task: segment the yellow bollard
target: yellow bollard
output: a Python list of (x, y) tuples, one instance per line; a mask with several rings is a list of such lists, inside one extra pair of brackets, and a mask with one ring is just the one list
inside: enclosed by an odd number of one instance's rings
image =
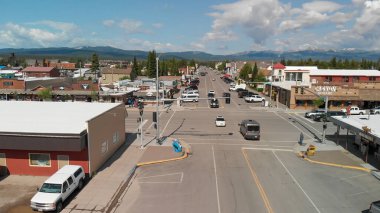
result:
[(316, 151), (316, 147), (314, 145), (310, 145), (307, 149), (306, 154), (307, 152), (307, 156), (313, 156), (314, 155)]

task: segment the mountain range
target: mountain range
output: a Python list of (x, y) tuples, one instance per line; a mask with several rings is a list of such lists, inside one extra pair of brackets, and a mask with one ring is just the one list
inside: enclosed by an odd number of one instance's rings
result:
[[(156, 54), (162, 59), (169, 59), (171, 58), (202, 61), (240, 60), (271, 60), (278, 61), (281, 59), (290, 60), (295, 60), (312, 58), (314, 60), (329, 60), (334, 57), (341, 59), (352, 59), (359, 60), (363, 59), (375, 61), (380, 60), (380, 51), (359, 50), (353, 49), (344, 49), (340, 50), (313, 50), (291, 51), (280, 52), (278, 51), (250, 51), (233, 54), (223, 55), (216, 55), (198, 51), (172, 52), (160, 53)], [(65, 47), (37, 48), (8, 48), (0, 49), (0, 57), (8, 57), (13, 52), (17, 57), (34, 58), (74, 58), (72, 57), (90, 58), (93, 53), (98, 54), (100, 59), (125, 59), (129, 60), (135, 57), (138, 59), (147, 59), (148, 51), (132, 50), (125, 50), (107, 46), (97, 46), (93, 47), (87, 46), (73, 48)]]

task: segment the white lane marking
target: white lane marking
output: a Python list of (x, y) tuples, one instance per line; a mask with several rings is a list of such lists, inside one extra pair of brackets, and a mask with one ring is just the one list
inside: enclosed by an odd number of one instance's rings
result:
[(182, 174), (183, 176), (183, 172), (178, 172), (176, 173), (172, 173), (159, 175), (147, 176), (136, 178), (137, 180), (142, 179), (148, 178), (159, 177), (169, 176)]
[(221, 212), (220, 205), (219, 193), (218, 184), (217, 174), (216, 165), (215, 155), (214, 150), (214, 146), (212, 145), (213, 160), (214, 166), (215, 181), (216, 185), (217, 200), (218, 208), (218, 213), (220, 213)]
[(273, 151), (271, 152), (277, 151), (281, 151), (292, 152), (295, 150), (291, 149), (284, 149), (268, 148), (264, 148), (248, 147), (244, 147), (241, 149), (249, 150), (253, 150), (268, 151)]
[(311, 123), (315, 123), (317, 122), (310, 120), (312, 119), (308, 119), (303, 116), (299, 115), (298, 113), (294, 113), (296, 116), (302, 118), (302, 119), (307, 121)]
[(304, 134), (308, 136), (308, 137), (312, 139), (315, 138), (306, 132), (302, 130), (294, 124), (291, 122), (290, 122), (281, 116), (276, 112), (273, 113), (279, 117), (292, 125)]
[(349, 176), (351, 177), (340, 178), (340, 180), (346, 180), (359, 177), (368, 175), (366, 174), (358, 174), (360, 175)]
[(176, 112), (175, 110), (167, 122), (165, 126), (161, 132), (160, 135), (161, 138), (166, 129), (171, 120)]
[(378, 191), (380, 190), (380, 189), (375, 189), (373, 190), (369, 190), (356, 193), (348, 195), (349, 196), (355, 196), (359, 195), (373, 192)]
[(272, 150), (272, 152), (277, 159), (289, 175), (297, 186), (298, 186), (307, 198), (309, 201), (313, 206), (318, 213), (322, 213), (321, 212), (309, 196), (301, 186), (292, 174), (288, 169), (277, 155), (274, 150), (273, 152)]

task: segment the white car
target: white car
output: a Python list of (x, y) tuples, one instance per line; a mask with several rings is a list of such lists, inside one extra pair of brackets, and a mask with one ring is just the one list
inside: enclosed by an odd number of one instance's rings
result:
[(214, 94), (215, 96), (215, 91), (213, 90), (209, 90), (208, 94), (209, 93), (210, 94)]
[(245, 97), (245, 101), (248, 102), (260, 102), (266, 99), (258, 95), (251, 95), (253, 96)]
[(225, 120), (223, 116), (217, 116), (216, 120), (215, 121), (216, 127), (225, 127), (226, 125)]

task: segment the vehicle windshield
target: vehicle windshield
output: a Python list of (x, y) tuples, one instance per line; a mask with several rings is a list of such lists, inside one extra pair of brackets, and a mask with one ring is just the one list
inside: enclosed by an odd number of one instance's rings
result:
[(216, 121), (224, 121), (224, 118), (217, 118)]
[(259, 131), (260, 129), (260, 127), (258, 126), (247, 126), (247, 130), (250, 131)]
[(44, 183), (40, 189), (39, 192), (50, 193), (61, 193), (61, 184), (56, 184)]

